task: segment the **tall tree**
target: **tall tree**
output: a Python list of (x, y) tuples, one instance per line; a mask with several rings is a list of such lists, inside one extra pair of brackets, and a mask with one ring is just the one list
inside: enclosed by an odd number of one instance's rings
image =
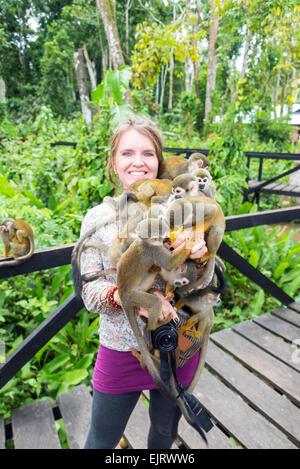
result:
[(107, 40), (109, 45), (110, 53), (112, 59), (113, 67), (116, 71), (120, 67), (125, 65), (124, 58), (122, 52), (117, 24), (116, 19), (116, 7), (115, 0), (96, 0), (101, 16), (103, 23)]
[(205, 121), (208, 121), (210, 119), (210, 115), (212, 108), (212, 96), (215, 89), (216, 79), (216, 70), (217, 66), (216, 53), (216, 43), (218, 31), (219, 21), (218, 15), (216, 13), (216, 0), (211, 0), (210, 26), (209, 29), (209, 41), (208, 60), (208, 64), (207, 81), (206, 90), (205, 113)]
[(91, 111), (89, 105), (90, 100), (87, 86), (87, 82), (86, 75), (84, 67), (84, 56), (82, 48), (80, 48), (74, 52), (74, 65), (76, 73), (77, 80), (82, 112), (84, 117), (84, 119), (87, 124), (91, 123), (92, 117)]

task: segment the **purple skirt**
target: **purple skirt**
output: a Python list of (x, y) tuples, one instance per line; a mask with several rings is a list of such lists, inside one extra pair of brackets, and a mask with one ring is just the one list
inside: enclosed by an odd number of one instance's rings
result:
[[(110, 394), (116, 394), (137, 391), (157, 389), (150, 374), (147, 370), (142, 369), (138, 360), (130, 351), (117, 351), (100, 345), (94, 369), (93, 380), (93, 388), (100, 392)], [(183, 367), (177, 369), (177, 375), (178, 379), (184, 386), (188, 386), (191, 382), (198, 366), (200, 351), (199, 351), (192, 357), (191, 357)]]

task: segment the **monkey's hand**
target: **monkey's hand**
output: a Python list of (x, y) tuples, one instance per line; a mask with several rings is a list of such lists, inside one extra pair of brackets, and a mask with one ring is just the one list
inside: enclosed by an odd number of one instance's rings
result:
[(190, 252), (189, 258), (193, 260), (202, 258), (207, 252), (207, 249), (205, 241), (203, 237), (199, 235), (197, 231), (191, 228), (189, 229), (185, 229), (176, 239), (171, 245), (171, 246), (175, 251), (181, 248), (183, 243), (186, 241), (192, 243), (191, 254)]

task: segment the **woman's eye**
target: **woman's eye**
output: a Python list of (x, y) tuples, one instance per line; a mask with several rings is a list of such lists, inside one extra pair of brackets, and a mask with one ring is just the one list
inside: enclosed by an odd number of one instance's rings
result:
[(122, 152), (122, 156), (131, 156), (131, 152), (127, 151), (123, 151), (125, 152)]
[(154, 153), (150, 152), (146, 152), (145, 155), (146, 156), (150, 157), (154, 156)]

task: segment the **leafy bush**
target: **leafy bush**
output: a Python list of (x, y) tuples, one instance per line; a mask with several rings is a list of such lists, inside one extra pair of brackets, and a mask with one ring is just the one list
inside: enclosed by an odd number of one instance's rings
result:
[(291, 126), (287, 122), (286, 117), (280, 117), (272, 120), (270, 113), (265, 111), (257, 111), (255, 122), (256, 127), (259, 138), (263, 141), (269, 142), (271, 141), (275, 142), (277, 147), (279, 151), (285, 151), (286, 143), (290, 138), (292, 130)]

